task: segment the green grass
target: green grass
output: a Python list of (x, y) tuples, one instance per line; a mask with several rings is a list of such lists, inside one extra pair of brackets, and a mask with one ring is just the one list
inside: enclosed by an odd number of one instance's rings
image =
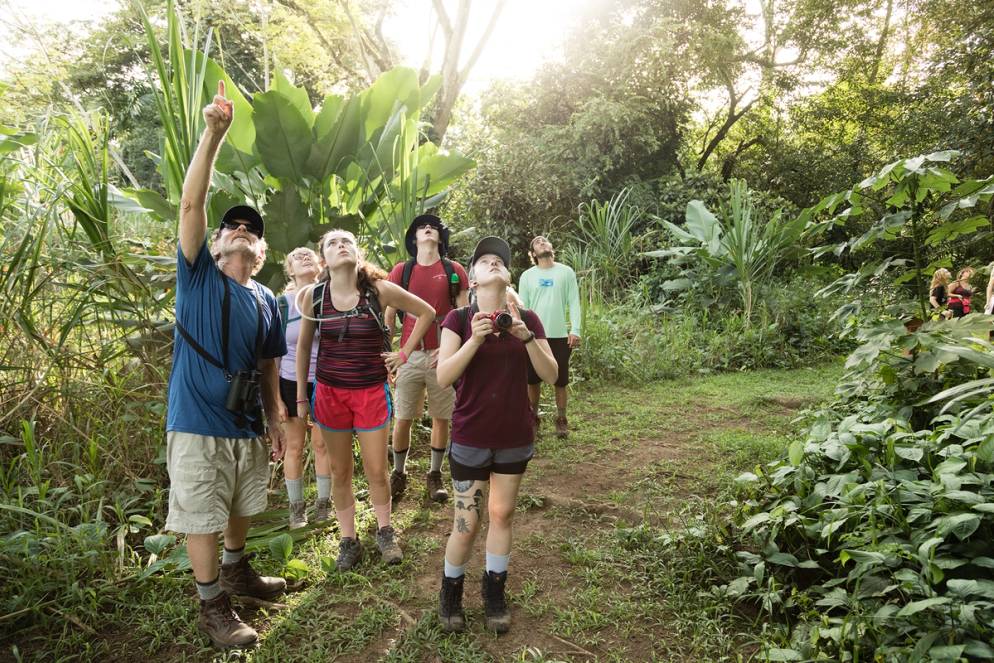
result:
[[(570, 402), (571, 437), (556, 440), (547, 421), (519, 498), (510, 588), (515, 622), (510, 635), (499, 639), (483, 631), (478, 591), (483, 545), (481, 537), (467, 571), (466, 604), (470, 626), (466, 634), (443, 636), (434, 617), (441, 554), (452, 508), (421, 503), (417, 477), (427, 469), (426, 441), (416, 442), (408, 470), (414, 480), (394, 516), (406, 557), (398, 568), (379, 565), (371, 536), (365, 534), (366, 557), (355, 573), (325, 572), (320, 561), (338, 554), (335, 529), (316, 529), (296, 544), (292, 555), (305, 561), (309, 572), (303, 590), (286, 595), (284, 610), (243, 612), (261, 632), (261, 644), (250, 652), (223, 655), (212, 651), (194, 629), (197, 611), (192, 583), (187, 575), (154, 576), (145, 582), (125, 584), (118, 595), (103, 598), (101, 621), (75, 625), (72, 619), (50, 620), (51, 628), (33, 628), (14, 640), (24, 660), (289, 661), (344, 660), (386, 660), (390, 661), (589, 660), (584, 650), (603, 660), (735, 660), (749, 645), (758, 626), (709, 594), (710, 549), (690, 536), (708, 519), (721, 518), (721, 503), (731, 495), (733, 476), (781, 453), (799, 424), (793, 422), (803, 408), (829, 397), (841, 367), (835, 364), (812, 369), (721, 374), (645, 385), (582, 387)], [(561, 498), (565, 482), (607, 477), (621, 477), (604, 490)], [(630, 459), (656, 451), (659, 444), (674, 452), (672, 456), (632, 467)], [(264, 548), (255, 559), (260, 572), (278, 574), (280, 566)], [(360, 536), (375, 524), (370, 507), (359, 504)], [(679, 548), (665, 546), (665, 536), (685, 533)], [(632, 523), (631, 514), (645, 514), (651, 520)], [(273, 499), (273, 507), (283, 507), (281, 494)]]

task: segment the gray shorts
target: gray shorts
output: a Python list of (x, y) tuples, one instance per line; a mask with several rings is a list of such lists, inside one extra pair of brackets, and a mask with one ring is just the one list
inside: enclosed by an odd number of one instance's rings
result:
[(451, 442), (449, 452), (450, 468), (453, 480), (489, 480), (490, 474), (523, 474), (534, 453), (534, 443), (519, 447), (494, 449), (490, 448), (480, 448)]
[(269, 473), (269, 449), (263, 438), (222, 438), (172, 431), (167, 433), (167, 469), (170, 477), (169, 508), (165, 526), (168, 531), (189, 534), (209, 534), (223, 532), (230, 516), (245, 517), (261, 513), (266, 510)]

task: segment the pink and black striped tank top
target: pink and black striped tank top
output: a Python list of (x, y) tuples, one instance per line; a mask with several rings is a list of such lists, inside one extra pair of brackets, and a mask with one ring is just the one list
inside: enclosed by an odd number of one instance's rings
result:
[(366, 294), (362, 294), (355, 309), (349, 312), (336, 310), (332, 304), (330, 288), (324, 286), (321, 318), (326, 318), (319, 323), (319, 344), (316, 374), (317, 381), (328, 386), (351, 389), (381, 385), (387, 381), (387, 369), (380, 354), (384, 351), (384, 334), (379, 322), (368, 307)]

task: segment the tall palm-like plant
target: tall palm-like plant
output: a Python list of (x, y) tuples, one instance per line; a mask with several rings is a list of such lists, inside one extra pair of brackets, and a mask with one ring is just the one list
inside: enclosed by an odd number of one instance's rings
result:
[(663, 227), (679, 245), (670, 249), (648, 252), (648, 256), (666, 258), (679, 265), (684, 266), (691, 279), (686, 279), (682, 286), (689, 287), (691, 283), (716, 275), (722, 286), (733, 282), (740, 297), (746, 323), (750, 323), (758, 289), (770, 283), (777, 268), (791, 253), (799, 249), (809, 234), (815, 229), (803, 215), (791, 220), (784, 220), (779, 210), (766, 221), (758, 218), (747, 185), (741, 180), (731, 180), (729, 203), (720, 221), (699, 199), (688, 202), (685, 225), (681, 227), (664, 220)]
[(638, 240), (633, 231), (644, 213), (641, 209), (629, 203), (630, 189), (625, 188), (606, 201), (592, 201), (579, 204), (579, 214), (573, 239), (575, 247), (562, 256), (573, 265), (572, 257), (579, 264), (585, 264), (591, 276), (596, 276), (602, 287), (612, 293), (624, 289), (626, 277), (631, 273), (633, 263), (637, 256), (636, 245)]

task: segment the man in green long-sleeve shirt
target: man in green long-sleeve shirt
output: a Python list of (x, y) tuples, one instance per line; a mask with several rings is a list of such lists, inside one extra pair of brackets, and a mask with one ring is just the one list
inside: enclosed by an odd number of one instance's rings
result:
[[(521, 275), (519, 283), (519, 294), (525, 306), (534, 311), (539, 317), (545, 330), (548, 341), (559, 368), (555, 391), (557, 409), (556, 435), (565, 438), (568, 434), (566, 414), (569, 358), (572, 350), (579, 346), (581, 313), (579, 293), (576, 275), (573, 269), (554, 260), (555, 254), (552, 244), (546, 237), (539, 235), (531, 241), (529, 253), (534, 265)], [(529, 370), (529, 394), (537, 426), (541, 381), (534, 371)]]

